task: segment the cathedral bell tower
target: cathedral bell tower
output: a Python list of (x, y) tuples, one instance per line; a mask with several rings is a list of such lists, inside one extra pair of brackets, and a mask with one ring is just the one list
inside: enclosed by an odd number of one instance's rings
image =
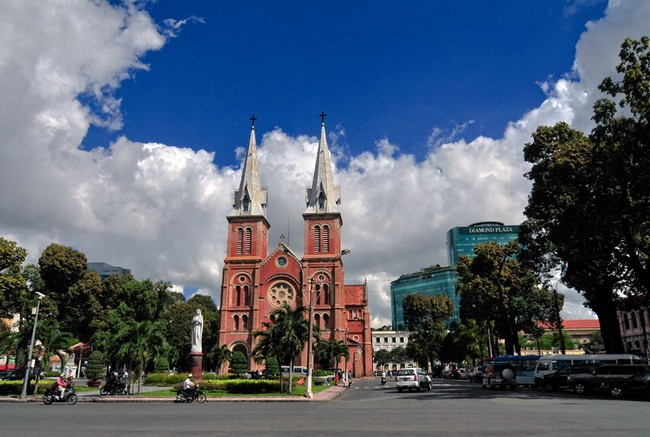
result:
[(341, 235), (342, 219), (339, 207), (341, 200), (340, 186), (334, 186), (331, 162), (325, 128), (325, 114), (321, 113), (321, 124), (320, 137), (314, 173), (311, 187), (307, 189), (306, 200), (306, 210), (303, 214), (304, 224), (304, 254), (302, 259), (303, 273), (303, 291), (309, 295), (309, 287), (313, 287), (314, 306), (316, 313), (322, 315), (322, 338), (327, 339), (343, 340), (346, 332), (344, 275), (341, 254)]
[(233, 208), (227, 219), (228, 225), (227, 253), (224, 263), (222, 278), (219, 344), (240, 345), (241, 351), (248, 355), (252, 341), (251, 327), (256, 326), (259, 318), (258, 298), (260, 285), (259, 266), (267, 256), (269, 223), (266, 217), (267, 191), (261, 188), (258, 164), (257, 148), (255, 136), (255, 119), (252, 115), (249, 145), (243, 167), (239, 189), (234, 192)]

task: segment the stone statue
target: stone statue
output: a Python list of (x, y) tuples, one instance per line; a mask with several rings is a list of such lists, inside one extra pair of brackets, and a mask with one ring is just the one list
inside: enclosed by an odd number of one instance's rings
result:
[(195, 315), (192, 320), (192, 340), (191, 353), (198, 353), (202, 352), (202, 341), (203, 319), (200, 309), (197, 309)]

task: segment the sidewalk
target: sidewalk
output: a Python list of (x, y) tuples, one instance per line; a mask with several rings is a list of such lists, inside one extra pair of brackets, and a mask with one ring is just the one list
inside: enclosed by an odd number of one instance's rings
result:
[[(326, 390), (316, 393), (312, 399), (299, 396), (291, 397), (248, 397), (244, 396), (238, 397), (224, 397), (208, 398), (208, 402), (300, 402), (323, 401), (329, 401), (337, 398), (349, 387), (337, 386), (332, 386)], [(122, 396), (101, 396), (97, 393), (82, 393), (78, 394), (78, 402), (130, 403), (149, 402), (175, 402), (175, 396), (165, 397)], [(42, 396), (29, 396), (24, 401), (18, 398), (4, 397), (0, 397), (0, 402), (42, 402)]]

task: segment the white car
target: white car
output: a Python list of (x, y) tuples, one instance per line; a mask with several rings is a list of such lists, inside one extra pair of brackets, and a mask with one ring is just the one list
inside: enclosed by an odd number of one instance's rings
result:
[(417, 391), (426, 390), (431, 390), (431, 378), (422, 369), (416, 368), (405, 368), (397, 371), (395, 378), (397, 391), (400, 392), (405, 389), (411, 390), (416, 389)]

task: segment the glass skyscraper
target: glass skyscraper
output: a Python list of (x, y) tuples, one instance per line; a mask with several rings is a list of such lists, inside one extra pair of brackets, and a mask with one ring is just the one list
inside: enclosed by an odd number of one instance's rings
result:
[(430, 296), (444, 294), (452, 301), (454, 308), (454, 314), (449, 321), (458, 320), (459, 310), (459, 306), (458, 297), (455, 291), (457, 279), (456, 267), (444, 267), (436, 266), (423, 269), (419, 272), (403, 275), (391, 283), (391, 297), (392, 323), (393, 329), (402, 330), (406, 328), (404, 324), (403, 303), (404, 298), (410, 294), (421, 293)]
[(400, 276), (397, 280), (391, 282), (392, 329), (405, 329), (403, 313), (403, 300), (408, 294), (420, 293), (431, 296), (442, 294), (447, 295), (454, 305), (454, 314), (449, 321), (457, 320), (459, 316), (459, 298), (456, 292), (457, 275), (456, 268), (460, 256), (464, 255), (474, 257), (474, 249), (476, 245), (491, 241), (501, 244), (506, 244), (518, 238), (519, 225), (507, 225), (497, 222), (479, 222), (466, 227), (455, 227), (447, 232), (447, 253), (450, 266), (446, 267), (436, 266), (423, 269), (418, 272)]
[(457, 266), (459, 257), (464, 255), (470, 257), (474, 257), (474, 246), (491, 241), (504, 245), (518, 238), (519, 225), (507, 225), (497, 222), (481, 222), (465, 227), (455, 227), (447, 232), (447, 247), (448, 261), (451, 266)]

